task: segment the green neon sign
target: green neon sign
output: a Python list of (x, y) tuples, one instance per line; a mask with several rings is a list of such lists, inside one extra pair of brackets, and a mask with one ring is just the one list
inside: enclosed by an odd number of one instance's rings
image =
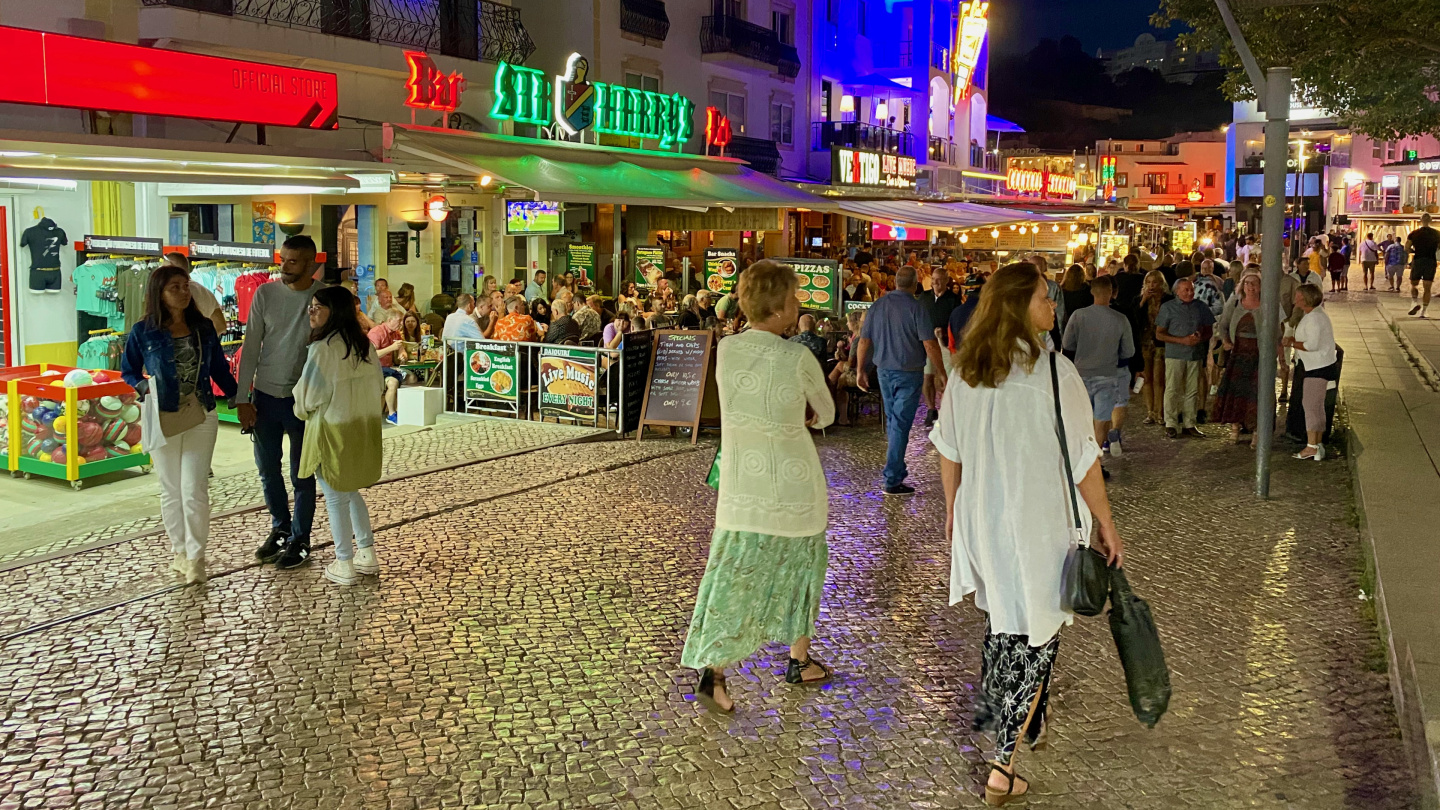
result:
[(685, 144), (693, 135), (694, 102), (677, 93), (668, 95), (588, 80), (589, 61), (579, 54), (571, 54), (565, 74), (548, 81), (540, 70), (501, 62), (497, 67), (494, 85), (495, 98), (490, 114), (492, 118), (543, 127), (558, 126), (565, 132), (572, 135), (588, 128), (598, 133), (653, 140), (663, 149)]

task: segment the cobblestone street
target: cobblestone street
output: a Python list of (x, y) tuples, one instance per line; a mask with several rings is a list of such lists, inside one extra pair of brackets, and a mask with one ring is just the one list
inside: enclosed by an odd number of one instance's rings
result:
[[(875, 490), (885, 439), (871, 421), (818, 440), (832, 486), (831, 564), (815, 651), (838, 675), (816, 692), (784, 685), (784, 647), (771, 647), (731, 675), (739, 710), (731, 719), (707, 714), (690, 698), (694, 675), (677, 664), (707, 546), (714, 496), (702, 483), (712, 452), (669, 440), (562, 446), (376, 486), (369, 491), (383, 567), (379, 582), (341, 589), (320, 578), (329, 550), (296, 573), (253, 567), (248, 553), (266, 527), (257, 513), (217, 519), (211, 548), (215, 578), (203, 588), (170, 588), (165, 540), (154, 536), (9, 571), (0, 590), (0, 716), (0, 809), (43, 807), (691, 808), (976, 807), (983, 743), (968, 729), (984, 619), (969, 605), (947, 606), (948, 557), (935, 457), (917, 429), (911, 448), (918, 498), (882, 501)], [(1135, 428), (1111, 487), (1134, 586), (1155, 608), (1176, 690), (1169, 713), (1154, 731), (1134, 721), (1104, 619), (1081, 620), (1064, 632), (1055, 685), (1051, 750), (1016, 758), (1033, 785), (1031, 807), (1138, 808), (1405, 808), (1413, 803), (1384, 674), (1366, 669), (1379, 643), (1358, 599), (1359, 538), (1351, 523), (1346, 463), (1302, 464), (1277, 454), (1271, 502), (1251, 496), (1252, 454), (1219, 438), (1169, 443), (1153, 428)]]

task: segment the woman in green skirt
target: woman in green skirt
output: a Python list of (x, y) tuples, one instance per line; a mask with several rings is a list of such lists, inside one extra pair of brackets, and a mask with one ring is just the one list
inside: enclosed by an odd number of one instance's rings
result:
[(793, 684), (817, 683), (830, 677), (829, 669), (808, 655), (829, 557), (826, 536), (828, 513), (826, 480), (807, 427), (825, 427), (833, 421), (834, 407), (820, 363), (803, 344), (786, 341), (784, 334), (798, 319), (798, 278), (789, 266), (763, 259), (742, 272), (737, 289), (740, 307), (749, 320), (750, 330), (721, 340), (716, 358), (723, 442), (718, 503), (710, 554), (682, 655), (682, 665), (702, 671), (695, 696), (711, 710), (729, 713), (735, 709), (725, 687), (724, 668), (747, 658), (768, 641), (791, 644), (786, 681)]

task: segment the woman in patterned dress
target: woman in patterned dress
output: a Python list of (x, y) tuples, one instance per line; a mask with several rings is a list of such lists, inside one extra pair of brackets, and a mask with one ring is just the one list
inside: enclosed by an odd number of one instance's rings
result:
[[(1017, 263), (1002, 268), (985, 284), (985, 292), (961, 343), (931, 440), (940, 453), (942, 482), (946, 497), (946, 531), (952, 542), (951, 604), (974, 592), (976, 606), (988, 615), (982, 657), (982, 688), (975, 711), (975, 727), (995, 734), (985, 792), (987, 803), (997, 807), (1027, 792), (1029, 784), (1016, 774), (1012, 756), (1023, 732), (1032, 750), (1039, 748), (1044, 730), (1049, 684), (1061, 627), (1073, 618), (1061, 606), (1061, 571), (1070, 548), (1090, 535), (1092, 513), (1100, 531), (1091, 543), (1115, 564), (1121, 563), (1122, 541), (1114, 525), (1104, 487), (1085, 384), (1069, 359), (1043, 348), (1043, 336), (1054, 326), (1055, 310), (1045, 279), (1033, 263)], [(1063, 432), (1076, 488), (1068, 486), (1058, 433)], [(1075, 531), (1070, 498), (1083, 499), (1082, 530)], [(1063, 431), (1057, 431), (1052, 364), (1063, 418)]]
[(701, 583), (680, 663), (702, 673), (694, 695), (710, 710), (731, 713), (735, 704), (727, 693), (724, 669), (747, 658), (768, 641), (790, 644), (787, 683), (814, 684), (829, 678), (829, 669), (808, 654), (828, 562), (826, 480), (808, 428), (829, 426), (835, 413), (822, 368), (808, 348), (783, 336), (798, 320), (798, 278), (789, 266), (762, 259), (743, 272), (736, 293), (752, 328), (719, 342), (716, 376), (720, 401), (723, 443), (716, 521), (706, 570)]

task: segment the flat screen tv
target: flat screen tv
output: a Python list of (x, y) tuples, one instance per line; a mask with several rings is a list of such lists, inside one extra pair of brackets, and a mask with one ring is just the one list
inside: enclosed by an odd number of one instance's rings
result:
[(557, 202), (506, 200), (506, 235), (536, 235), (559, 234), (563, 232), (561, 218), (562, 204)]

